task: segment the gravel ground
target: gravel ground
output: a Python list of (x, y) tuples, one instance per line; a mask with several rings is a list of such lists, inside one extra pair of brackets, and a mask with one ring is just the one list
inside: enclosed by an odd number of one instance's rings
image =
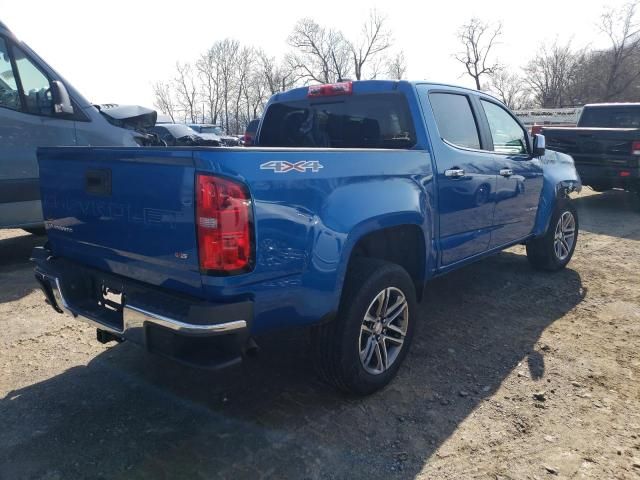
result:
[(127, 343), (105, 346), (95, 342), (95, 329), (50, 310), (36, 286), (28, 260), (31, 249), (45, 240), (12, 229), (0, 233), (0, 479), (122, 479), (299, 478), (540, 479), (550, 478), (640, 479), (640, 270), (640, 206), (633, 196), (619, 192), (594, 194), (588, 190), (576, 198), (582, 230), (574, 258), (566, 271), (551, 276), (530, 270), (521, 246), (432, 282), (421, 306), (421, 323), (410, 355), (396, 380), (384, 391), (365, 399), (348, 398), (317, 382), (309, 365), (303, 331), (262, 339), (260, 356), (224, 373), (197, 372), (149, 355)]

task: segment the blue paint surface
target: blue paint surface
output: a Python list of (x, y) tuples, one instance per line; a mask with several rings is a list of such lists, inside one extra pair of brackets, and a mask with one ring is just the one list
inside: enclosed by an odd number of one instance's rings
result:
[[(550, 151), (541, 159), (508, 157), (489, 152), (459, 149), (441, 140), (427, 97), (432, 90), (457, 92), (478, 99), (479, 92), (439, 85), (373, 81), (354, 84), (354, 94), (398, 90), (406, 96), (415, 125), (417, 145), (407, 150), (235, 148), (66, 148), (42, 149), (39, 153), (42, 199), (53, 254), (174, 291), (217, 302), (249, 299), (254, 301), (253, 333), (281, 327), (314, 323), (337, 309), (350, 255), (359, 239), (372, 232), (393, 226), (412, 225), (421, 229), (424, 240), (424, 281), (530, 237), (544, 233), (562, 182), (580, 182), (570, 157)], [(195, 173), (204, 171), (233, 179), (247, 185), (254, 217), (255, 261), (252, 271), (232, 276), (201, 275), (198, 267), (194, 196)], [(111, 170), (112, 194), (100, 197), (85, 192), (85, 171)], [(318, 162), (322, 169), (281, 173), (259, 167), (269, 162), (304, 162)], [(305, 98), (306, 88), (274, 96), (270, 103)], [(445, 169), (462, 164), (469, 175), (457, 181), (444, 176)], [(515, 173), (507, 180), (496, 173), (507, 164)]]

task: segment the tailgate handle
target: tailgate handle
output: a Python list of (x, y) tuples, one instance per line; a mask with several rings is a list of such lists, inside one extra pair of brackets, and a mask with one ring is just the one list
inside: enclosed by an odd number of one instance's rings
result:
[(92, 169), (85, 172), (85, 192), (93, 195), (110, 196), (112, 192), (111, 171), (110, 169)]

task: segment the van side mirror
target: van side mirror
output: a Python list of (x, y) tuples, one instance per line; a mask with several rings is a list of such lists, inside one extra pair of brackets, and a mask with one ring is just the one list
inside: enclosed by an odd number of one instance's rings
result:
[(535, 134), (533, 141), (533, 157), (540, 157), (544, 155), (546, 150), (546, 143), (545, 136), (540, 134)]
[(70, 97), (66, 88), (62, 82), (57, 80), (51, 81), (51, 92), (53, 101), (54, 111), (55, 115), (70, 115), (74, 113), (73, 107), (71, 103)]

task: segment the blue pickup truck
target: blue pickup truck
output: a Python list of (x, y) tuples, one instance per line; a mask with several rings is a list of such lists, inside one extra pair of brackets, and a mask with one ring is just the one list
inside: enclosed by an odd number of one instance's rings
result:
[(320, 375), (341, 389), (366, 395), (389, 383), (407, 354), (418, 319), (417, 305), (426, 281), (516, 244), (526, 244), (528, 259), (535, 268), (551, 271), (563, 269), (575, 251), (579, 221), (568, 195), (582, 186), (570, 156), (545, 150), (543, 136), (531, 139), (517, 119), (500, 102), (484, 93), (446, 85), (400, 81), (363, 81), (304, 87), (275, 95), (268, 104), (258, 131), (256, 148), (103, 148), (73, 147), (40, 149), (39, 158), (42, 201), (49, 241), (45, 248), (34, 250), (35, 275), (53, 309), (86, 319), (98, 328), (98, 341), (129, 340), (189, 365), (217, 368), (238, 362), (260, 334), (277, 329), (310, 326), (311, 350)]

